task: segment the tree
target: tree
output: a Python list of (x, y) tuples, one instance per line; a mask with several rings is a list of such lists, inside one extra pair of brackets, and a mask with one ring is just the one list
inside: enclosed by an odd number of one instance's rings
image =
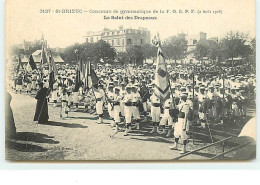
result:
[(209, 56), (210, 52), (210, 44), (208, 40), (199, 40), (199, 41), (196, 46), (195, 53), (195, 58), (198, 60), (203, 62), (203, 58)]
[(131, 63), (135, 65), (142, 65), (143, 63), (144, 58), (144, 54), (142, 50), (142, 47), (137, 45), (135, 45), (133, 46), (128, 49), (127, 48), (127, 53), (130, 60), (130, 64)]
[(167, 39), (166, 40), (163, 44), (163, 49), (166, 55), (166, 58), (175, 60), (175, 65), (178, 59), (179, 60), (185, 58), (187, 54), (187, 41), (184, 34), (178, 34), (177, 36), (173, 36)]
[[(114, 61), (114, 60), (116, 56), (116, 53), (114, 48), (109, 45), (109, 44), (102, 40), (101, 40), (96, 43), (85, 43), (81, 44), (77, 43), (66, 48), (65, 48), (64, 52), (61, 53), (61, 57), (66, 61), (69, 63), (76, 63), (77, 59), (77, 54), (80, 60), (81, 59), (84, 61), (90, 61), (94, 63), (97, 63), (101, 61), (101, 58), (104, 62), (111, 63)], [(74, 52), (77, 50), (77, 53)]]
[(116, 56), (116, 52), (114, 48), (112, 47), (111, 46), (111, 45), (106, 42), (102, 40), (101, 40), (96, 43), (94, 43), (94, 49), (95, 57), (94, 57), (97, 63), (98, 62), (101, 60), (102, 60), (107, 63), (111, 63), (114, 62)]
[(221, 41), (221, 46), (223, 49), (225, 56), (226, 59), (231, 58), (232, 62), (232, 67), (233, 65), (233, 58), (236, 57), (246, 57), (251, 53), (251, 49), (249, 45), (248, 43), (247, 45), (248, 36), (245, 34), (237, 32), (233, 33), (235, 32), (229, 31)]
[(142, 45), (141, 47), (143, 54), (144, 59), (152, 59), (156, 57), (157, 55), (157, 48), (155, 46), (148, 44), (144, 44), (146, 45)]
[(119, 62), (119, 63), (124, 64), (128, 63), (130, 60), (130, 59), (127, 52), (119, 52), (118, 54), (117, 52), (117, 57), (116, 57)]

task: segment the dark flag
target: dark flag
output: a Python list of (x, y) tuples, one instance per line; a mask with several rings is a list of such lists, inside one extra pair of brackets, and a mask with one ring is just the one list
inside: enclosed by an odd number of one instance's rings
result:
[(27, 64), (26, 68), (27, 72), (30, 72), (36, 69), (37, 69), (36, 65), (32, 56), (33, 55), (30, 55), (28, 64)]
[(19, 54), (18, 59), (18, 64), (17, 69), (17, 73), (19, 73), (20, 69), (20, 65), (23, 70), (23, 66), (21, 62), (21, 58)]
[(49, 51), (49, 55), (50, 53), (49, 58), (49, 85), (50, 89), (53, 89), (53, 85), (55, 82), (55, 77), (57, 73), (56, 65), (53, 58), (51, 51)]
[(98, 78), (93, 68), (92, 67), (90, 62), (87, 62), (86, 66), (85, 75), (85, 83), (86, 87), (91, 88), (93, 86), (97, 85), (99, 80), (98, 79)]

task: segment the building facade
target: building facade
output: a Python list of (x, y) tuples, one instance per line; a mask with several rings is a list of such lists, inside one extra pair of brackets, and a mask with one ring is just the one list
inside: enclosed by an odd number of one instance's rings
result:
[(146, 28), (142, 28), (140, 26), (138, 29), (134, 29), (130, 28), (124, 29), (122, 25), (118, 28), (120, 29), (112, 30), (106, 28), (101, 32), (88, 32), (86, 36), (85, 37), (86, 43), (93, 43), (97, 42), (102, 39), (108, 43), (115, 48), (117, 52), (124, 52), (130, 47), (135, 45), (139, 45), (150, 44), (150, 30), (149, 32)]

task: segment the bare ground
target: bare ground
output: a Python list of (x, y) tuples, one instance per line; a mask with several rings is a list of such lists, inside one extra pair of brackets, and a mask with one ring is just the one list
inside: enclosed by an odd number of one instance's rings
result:
[[(171, 160), (176, 157), (180, 156), (179, 151), (173, 151), (167, 147), (173, 143), (173, 138), (167, 138), (157, 134), (149, 134), (151, 127), (151, 123), (141, 123), (141, 129), (132, 131), (129, 136), (123, 136), (123, 130), (117, 134), (113, 139), (109, 137), (115, 132), (110, 126), (110, 121), (105, 119), (106, 124), (97, 124), (95, 115), (87, 113), (81, 111), (69, 113), (70, 118), (60, 119), (60, 107), (53, 108), (51, 103), (49, 109), (50, 122), (46, 124), (42, 124), (36, 125), (36, 122), (32, 122), (36, 104), (36, 100), (31, 96), (20, 94), (11, 93), (12, 97), (11, 105), (13, 110), (17, 132), (16, 138), (10, 139), (6, 139), (6, 159), (11, 160), (100, 160)], [(184, 157), (185, 160), (204, 160), (214, 156), (222, 151), (222, 144), (202, 150), (194, 154)], [(188, 151), (204, 146), (211, 142), (208, 131), (196, 130), (195, 139), (195, 143), (189, 142), (187, 147)], [(243, 126), (250, 117), (248, 117), (241, 121), (241, 124), (234, 127), (226, 127), (228, 132), (234, 134), (238, 134)], [(223, 134), (212, 132), (214, 142), (221, 139), (228, 137), (228, 134)], [(233, 144), (226, 144), (226, 149), (231, 148)]]

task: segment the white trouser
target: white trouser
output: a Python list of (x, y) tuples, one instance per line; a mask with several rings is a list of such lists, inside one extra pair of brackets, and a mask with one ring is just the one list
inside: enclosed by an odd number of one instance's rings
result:
[(184, 121), (186, 119), (182, 118), (178, 118), (178, 122), (175, 124), (174, 131), (174, 137), (176, 138), (180, 138), (184, 140), (186, 140), (190, 137), (187, 135), (187, 131), (189, 130), (189, 121), (187, 120), (185, 132), (184, 129), (185, 124)]
[(160, 122), (160, 125), (166, 125), (167, 120), (168, 121), (168, 125), (173, 125), (173, 119), (170, 115), (169, 113), (169, 109), (165, 109), (164, 112), (164, 113)]
[(136, 106), (132, 106), (133, 118), (136, 119), (140, 119), (140, 116), (139, 107)]
[(120, 106), (119, 105), (115, 105), (113, 110), (114, 120), (117, 124), (118, 123), (120, 122), (120, 114), (119, 116), (120, 112)]
[(160, 107), (157, 107), (151, 106), (151, 113), (152, 121), (155, 122), (160, 122), (160, 111), (161, 113)]
[(79, 97), (78, 99), (79, 92), (73, 92), (73, 103), (78, 103), (79, 101)]
[(108, 103), (108, 112), (110, 117), (113, 118), (114, 117), (112, 107), (110, 103)]
[(132, 115), (133, 115), (132, 112), (132, 106), (126, 106), (125, 104), (124, 108), (125, 114), (125, 119), (126, 123), (131, 123)]
[(96, 104), (96, 113), (99, 115), (103, 114), (103, 100), (99, 101), (97, 101)]

